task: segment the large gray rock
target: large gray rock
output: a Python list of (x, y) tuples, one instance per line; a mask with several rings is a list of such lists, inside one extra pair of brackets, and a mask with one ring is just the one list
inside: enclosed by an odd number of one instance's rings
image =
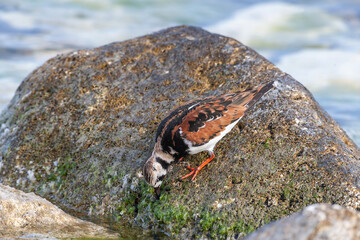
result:
[[(251, 49), (230, 38), (210, 33), (198, 28), (184, 26), (172, 28), (142, 37), (93, 49), (76, 51), (54, 57), (30, 74), (19, 87), (9, 106), (0, 117), (0, 181), (27, 191), (35, 191), (42, 196), (49, 197), (91, 215), (111, 215), (146, 228), (164, 231), (183, 238), (202, 235), (206, 237), (238, 237), (251, 232), (259, 226), (287, 215), (313, 203), (326, 202), (359, 208), (359, 198), (360, 152), (353, 142), (339, 126), (321, 107), (306, 88)], [(182, 163), (174, 165), (163, 186), (162, 195), (158, 201), (154, 196), (153, 189), (148, 187), (140, 175), (142, 166), (151, 153), (158, 124), (170, 109), (184, 102), (200, 96), (215, 95), (248, 88), (271, 80), (275, 81), (274, 88), (254, 106), (231, 133), (220, 142), (215, 150), (216, 157), (198, 176), (194, 182), (187, 181), (179, 182), (178, 177), (187, 174), (185, 167), (189, 162), (194, 166), (198, 165), (205, 159), (206, 153), (185, 158)]]
[(48, 201), (32, 193), (26, 193), (4, 185), (0, 184), (0, 238), (22, 238), (43, 239), (66, 238), (94, 237), (103, 238), (118, 238), (117, 234), (102, 227), (89, 222), (78, 219), (69, 215)]
[(305, 209), (298, 213), (293, 214), (274, 223), (266, 225), (258, 230), (254, 233), (245, 238), (245, 240), (326, 240), (360, 240), (360, 213), (354, 210), (344, 208), (338, 205), (316, 204), (306, 207)]

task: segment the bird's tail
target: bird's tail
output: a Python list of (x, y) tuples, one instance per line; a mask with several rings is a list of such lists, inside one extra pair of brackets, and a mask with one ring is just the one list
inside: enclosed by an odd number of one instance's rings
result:
[(269, 83), (257, 86), (253, 88), (245, 90), (245, 91), (240, 93), (238, 96), (238, 97), (232, 104), (238, 105), (237, 104), (245, 106), (249, 109), (265, 94), (273, 87), (273, 81), (269, 82)]
[(252, 107), (257, 101), (273, 87), (273, 81), (270, 81), (272, 82), (262, 85), (261, 85), (255, 88), (257, 91), (254, 96), (247, 105), (248, 109)]

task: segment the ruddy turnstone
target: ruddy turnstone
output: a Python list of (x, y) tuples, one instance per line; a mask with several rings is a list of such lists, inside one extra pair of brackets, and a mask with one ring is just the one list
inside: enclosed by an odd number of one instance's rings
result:
[(205, 160), (198, 168), (187, 167), (191, 172), (180, 179), (184, 179), (191, 176), (193, 181), (200, 170), (215, 157), (213, 150), (216, 145), (239, 121), (254, 104), (267, 92), (272, 88), (273, 82), (266, 84), (242, 91), (216, 96), (201, 98), (187, 102), (171, 111), (161, 122), (157, 130), (156, 137), (156, 141), (152, 155), (146, 162), (143, 169), (143, 174), (147, 182), (156, 189), (157, 194), (159, 194), (160, 187), (169, 167), (173, 162), (180, 161), (188, 154), (196, 154), (206, 150), (210, 157)]

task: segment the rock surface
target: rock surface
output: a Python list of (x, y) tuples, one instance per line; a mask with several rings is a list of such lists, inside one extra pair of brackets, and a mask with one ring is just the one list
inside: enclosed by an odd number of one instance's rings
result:
[(351, 209), (347, 209), (338, 205), (316, 204), (307, 207), (299, 213), (295, 213), (288, 217), (271, 224), (269, 224), (259, 229), (254, 233), (245, 238), (245, 240), (284, 240), (288, 239), (295, 240), (341, 240), (345, 239), (350, 240), (356, 240), (360, 239), (360, 213)]
[(66, 238), (97, 237), (100, 238), (118, 238), (117, 234), (102, 227), (89, 222), (78, 219), (69, 215), (48, 201), (32, 193), (26, 193), (4, 185), (0, 184), (0, 239), (9, 238), (43, 239)]
[[(184, 238), (196, 236), (224, 238), (242, 236), (267, 223), (297, 211), (312, 203), (324, 202), (359, 208), (359, 194), (360, 156), (359, 149), (340, 127), (319, 105), (308, 90), (290, 76), (280, 70), (253, 50), (233, 39), (210, 33), (198, 28), (182, 26), (168, 29), (146, 36), (93, 49), (76, 51), (54, 57), (30, 74), (19, 87), (9, 106), (0, 117), (0, 182), (28, 191), (35, 191), (42, 196), (49, 197), (91, 215), (111, 215), (149, 229), (160, 230)], [(152, 188), (148, 187), (140, 175), (142, 165), (151, 154), (156, 130), (159, 123), (169, 110), (182, 103), (200, 96), (216, 95), (251, 87), (271, 80), (275, 81), (275, 87), (255, 105), (241, 121), (217, 146), (215, 160), (202, 170), (194, 182), (187, 181), (179, 182), (178, 177), (187, 174), (186, 164), (198, 165), (205, 159), (206, 153), (185, 158), (183, 162), (174, 165), (163, 185), (160, 200), (156, 199)]]

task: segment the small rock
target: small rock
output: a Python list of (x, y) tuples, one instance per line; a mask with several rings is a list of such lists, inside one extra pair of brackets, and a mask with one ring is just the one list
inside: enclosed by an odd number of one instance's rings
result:
[(69, 215), (48, 201), (32, 193), (26, 193), (4, 185), (0, 184), (0, 238), (41, 239), (72, 238), (88, 237), (117, 238), (116, 234), (107, 229), (92, 223), (78, 219)]
[(264, 226), (245, 238), (245, 240), (286, 240), (288, 239), (295, 240), (360, 240), (360, 213), (354, 210), (345, 208), (338, 205), (319, 204), (315, 204), (305, 208), (300, 212), (293, 214), (290, 216)]

